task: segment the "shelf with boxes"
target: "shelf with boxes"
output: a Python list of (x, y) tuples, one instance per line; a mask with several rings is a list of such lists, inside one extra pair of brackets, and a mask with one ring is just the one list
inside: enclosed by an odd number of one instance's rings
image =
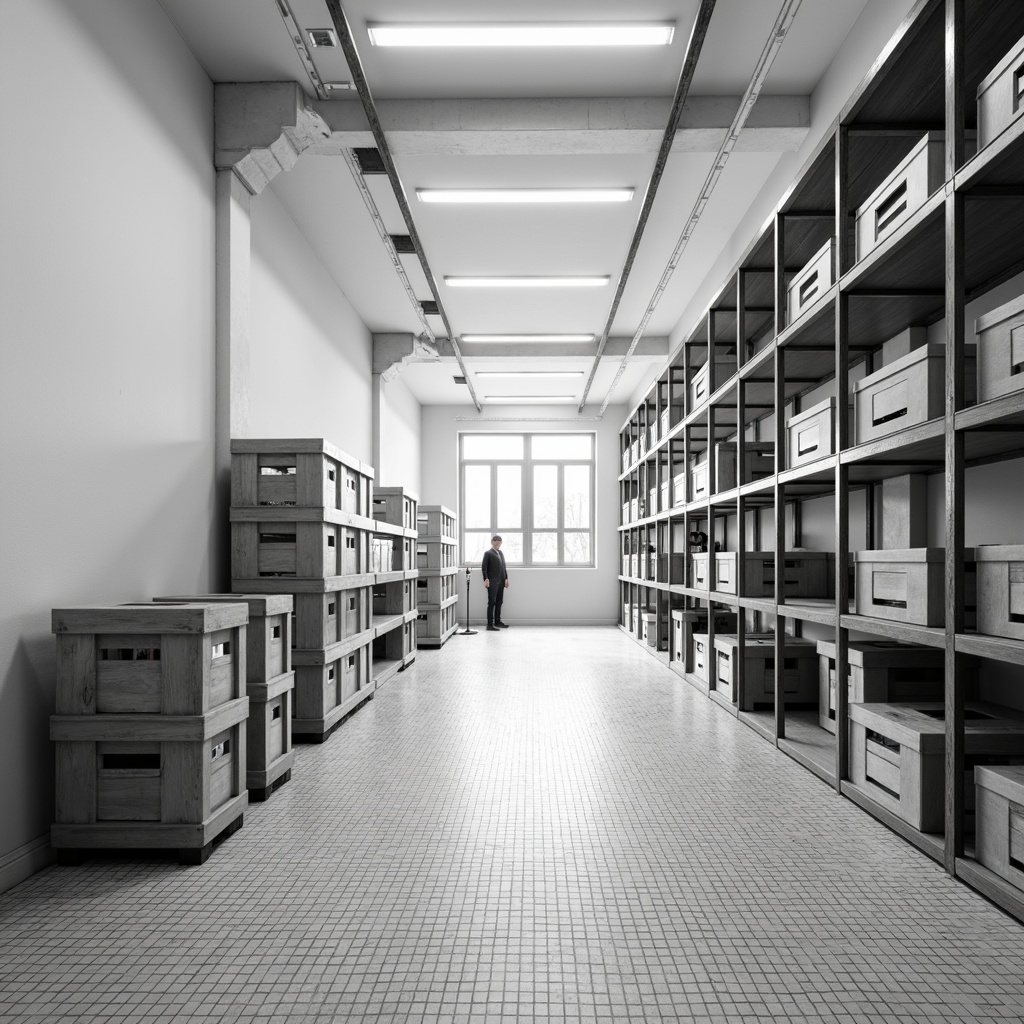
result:
[(377, 578), (371, 560), (381, 550), (374, 537), (379, 525), (371, 516), (373, 469), (322, 439), (236, 439), (232, 441), (231, 571), (233, 592), (251, 594), (287, 593), (293, 597), (291, 660), (295, 675), (292, 736), (322, 743), (350, 713), (373, 696), (374, 688), (371, 666), (374, 635), (372, 593)]
[(141, 604), (54, 609), (51, 619), (57, 650), (56, 706), (49, 733), (56, 746), (56, 820), (51, 829), (51, 842), (61, 863), (75, 863), (91, 849), (176, 849), (182, 863), (202, 863), (209, 855), (214, 840), (239, 829), (248, 802), (246, 732), (249, 704), (246, 688), (247, 605), (240, 602), (216, 604)]
[[(974, 680), (993, 676), (970, 659), (1024, 666), (1024, 636), (1018, 635), (1016, 573), (1024, 580), (1024, 550), (1015, 531), (991, 537), (967, 525), (968, 467), (1023, 456), (1024, 432), (1024, 300), (1006, 290), (1022, 270), (1019, 241), (1024, 224), (1024, 126), (1016, 76), (1024, 62), (1024, 6), (1001, 0), (972, 4), (921, 0), (886, 49), (655, 383), (624, 424), (621, 539), (623, 627), (639, 640), (646, 626), (659, 645), (666, 621), (671, 667), (817, 774), (1012, 912), (1024, 915), (1024, 876), (1008, 871), (1009, 853), (991, 853), (992, 836), (976, 835), (977, 858), (969, 856), (974, 785), (996, 791), (998, 828), (1006, 830), (1015, 770), (988, 762), (1016, 758), (1012, 737), (1020, 712), (986, 700), (975, 707)], [(966, 764), (977, 772), (930, 774), (923, 797), (942, 810), (935, 833), (896, 806), (912, 784), (893, 759), (893, 745), (933, 750), (937, 739), (945, 745), (937, 763)], [(775, 679), (750, 706), (746, 668), (747, 637), (779, 629)], [(817, 689), (798, 702), (786, 681), (786, 646), (805, 647), (805, 627), (818, 660)], [(671, 381), (680, 381), (682, 404), (669, 435), (629, 452)], [(833, 570), (824, 593), (785, 572), (805, 533)], [(664, 585), (643, 561), (655, 553), (687, 555), (683, 582)], [(922, 705), (912, 726), (894, 713), (862, 710), (930, 702), (952, 708), (949, 723)], [(928, 516), (922, 492), (936, 494), (941, 476), (946, 518)], [(870, 746), (855, 752), (852, 726), (870, 715)], [(868, 763), (881, 791), (851, 778)], [(705, 533), (710, 551), (689, 551), (688, 536)], [(757, 587), (738, 570), (749, 563), (760, 567)], [(719, 464), (735, 450), (740, 480)], [(851, 689), (834, 686), (836, 666), (850, 675)], [(899, 489), (917, 489), (909, 510), (900, 505)], [(1024, 694), (1008, 686), (1003, 696), (1024, 708)], [(764, 559), (783, 552), (766, 581)], [(767, 674), (754, 668), (750, 693)], [(833, 663), (828, 689), (822, 662)]]
[(373, 642), (371, 648), (371, 676), (375, 690), (414, 662), (417, 650), (415, 623), (417, 618), (419, 533), (418, 528), (419, 497), (400, 487), (374, 487), (372, 508), (375, 521), (371, 567), (375, 574), (371, 600)]
[(427, 599), (419, 605), (415, 626), (418, 644), (423, 647), (441, 647), (457, 629), (457, 581), (461, 570), (458, 564), (458, 522), (456, 513), (442, 505), (420, 506), (419, 514), (421, 582), (426, 583), (421, 592)]

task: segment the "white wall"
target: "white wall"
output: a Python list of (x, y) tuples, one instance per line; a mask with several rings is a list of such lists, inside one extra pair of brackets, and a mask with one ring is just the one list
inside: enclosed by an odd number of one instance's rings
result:
[[(624, 406), (610, 406), (601, 422), (581, 421), (559, 410), (546, 419), (544, 407), (487, 407), (485, 418), (477, 418), (469, 406), (427, 406), (422, 410), (422, 482), (421, 499), (424, 504), (442, 504), (458, 512), (458, 432), (517, 432), (555, 430), (595, 431), (597, 435), (596, 510), (596, 568), (510, 568), (510, 587), (504, 602), (503, 617), (511, 624), (613, 624), (619, 620), (618, 595), (619, 551), (617, 530), (619, 510), (617, 478), (621, 468), (618, 446), (618, 430), (627, 413)], [(469, 599), (473, 621), (485, 621), (486, 599), (479, 568), (475, 562)], [(465, 622), (465, 578), (459, 575), (459, 622)], [(539, 422), (510, 422), (499, 417), (535, 419)]]
[(372, 465), (371, 334), (270, 187), (251, 201), (252, 268), (251, 289), (249, 437), (323, 437), (355, 457)]
[(380, 455), (376, 469), (376, 481), (382, 486), (402, 487), (418, 496), (422, 496), (421, 455), (421, 405), (400, 377), (389, 383), (381, 383)]
[[(4, 349), (0, 379), (0, 479), (4, 480), (0, 637), (0, 891), (49, 861), (48, 833), (53, 817), (53, 755), (48, 719), (54, 708), (55, 662), (49, 609), (79, 603), (128, 601), (162, 593), (210, 587), (218, 543), (214, 538), (214, 188), (211, 84), (157, 3), (149, 0), (13, 0), (5, 4), (0, 44), (0, 121), (5, 127), (4, 159), (0, 163), (0, 335)], [(40, 53), (52, 73), (40, 73)]]

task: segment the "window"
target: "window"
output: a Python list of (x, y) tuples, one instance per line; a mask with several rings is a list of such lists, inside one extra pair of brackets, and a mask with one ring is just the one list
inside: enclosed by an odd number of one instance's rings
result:
[(465, 433), (460, 435), (460, 513), (463, 561), (470, 564), (480, 560), (496, 532), (503, 537), (502, 549), (508, 564), (593, 567), (593, 518), (595, 475), (595, 435), (591, 433), (498, 434)]

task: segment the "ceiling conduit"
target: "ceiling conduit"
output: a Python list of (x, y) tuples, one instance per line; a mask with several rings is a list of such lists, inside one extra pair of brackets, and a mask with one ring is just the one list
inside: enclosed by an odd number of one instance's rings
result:
[(407, 230), (441, 318), (447, 331), (456, 360), (477, 411), (481, 412), (482, 408), (463, 361), (456, 337), (442, 303), (434, 276), (429, 266), (420, 237), (415, 226), (407, 197), (387, 142), (364, 72), (347, 18), (338, 0), (326, 0), (326, 4), (338, 35), (339, 42), (383, 162), (405, 222)]
[(616, 290), (590, 373), (577, 410), (582, 412), (598, 369), (608, 338), (652, 209), (655, 197), (669, 157), (698, 60), (715, 6), (715, 0), (702, 0), (692, 29), (669, 117), (653, 172), (647, 188), (624, 265), (620, 273)]
[(599, 414), (603, 416), (652, 315), (660, 301), (738, 140), (740, 133), (756, 102), (768, 73), (794, 20), (802, 0), (785, 0), (726, 137), (719, 150), (699, 195), (653, 295), (604, 399)]

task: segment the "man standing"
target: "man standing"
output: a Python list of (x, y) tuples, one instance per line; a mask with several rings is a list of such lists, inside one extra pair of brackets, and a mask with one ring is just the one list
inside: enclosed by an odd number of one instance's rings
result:
[(509, 582), (504, 557), (501, 551), (502, 538), (496, 534), (492, 539), (492, 547), (485, 552), (482, 563), (482, 572), (488, 597), (487, 612), (487, 630), (494, 631), (509, 627), (501, 619), (501, 611), (504, 589), (508, 588)]

